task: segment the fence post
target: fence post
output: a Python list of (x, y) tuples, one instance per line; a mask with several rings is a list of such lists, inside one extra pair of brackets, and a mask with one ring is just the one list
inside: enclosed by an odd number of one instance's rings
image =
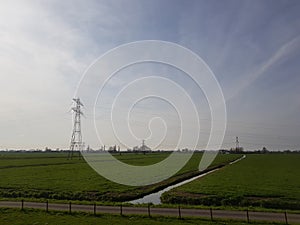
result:
[(122, 216), (123, 215), (122, 204), (120, 206), (120, 215)]
[(72, 210), (71, 209), (71, 202), (69, 202), (69, 211), (70, 215)]
[(48, 212), (48, 199), (46, 202), (46, 212)]
[(24, 208), (24, 200), (22, 198), (21, 203), (21, 210), (25, 209)]
[(212, 221), (213, 219), (213, 215), (212, 208), (210, 208), (210, 215)]
[(96, 203), (94, 203), (94, 207), (93, 210), (95, 216), (96, 214)]
[(247, 211), (247, 223), (251, 222), (250, 221), (249, 218), (249, 212), (248, 207), (246, 213)]
[(179, 204), (178, 209), (178, 211), (179, 219), (183, 218), (181, 216), (181, 209)]
[(148, 216), (151, 217), (150, 208), (150, 204), (148, 204)]
[(285, 217), (285, 221), (287, 225), (288, 223), (287, 214), (286, 210), (284, 213)]

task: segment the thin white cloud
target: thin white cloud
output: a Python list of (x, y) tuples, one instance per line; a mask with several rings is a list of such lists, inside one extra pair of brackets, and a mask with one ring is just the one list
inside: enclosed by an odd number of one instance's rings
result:
[[(80, 33), (72, 28), (69, 24), (53, 19), (56, 14), (48, 10), (33, 2), (23, 1), (16, 2), (10, 1), (1, 1), (0, 13), (0, 101), (2, 106), (0, 112), (2, 120), (0, 120), (1, 132), (1, 144), (0, 148), (11, 147), (29, 147), (50, 145), (58, 142), (61, 147), (62, 143), (61, 133), (52, 132), (56, 129), (60, 129), (63, 132), (69, 132), (68, 121), (65, 120), (63, 113), (66, 109), (74, 91), (73, 89), (87, 63), (83, 57), (79, 59), (76, 55), (76, 50), (84, 45), (86, 40), (82, 40)], [(36, 138), (42, 129), (45, 134), (40, 138)], [(15, 139), (20, 133), (22, 138)]]
[[(299, 36), (274, 50), (278, 44), (298, 34), (298, 14), (279, 10), (281, 5), (277, 1), (270, 7), (268, 2), (264, 3), (257, 1), (246, 3), (226, 2), (223, 7), (213, 2), (195, 2), (191, 4), (176, 4), (167, 1), (162, 3), (156, 1), (149, 3), (138, 1), (60, 1), (56, 0), (47, 2), (2, 0), (0, 4), (0, 100), (1, 104), (0, 115), (0, 148), (21, 147), (27, 148), (36, 147), (67, 147), (72, 126), (71, 117), (67, 112), (78, 82), (84, 69), (97, 57), (117, 45), (142, 39), (158, 39), (177, 42), (191, 49), (203, 57), (216, 73), (224, 90), (225, 96), (231, 99), (237, 96), (260, 77), (266, 74), (282, 60), (289, 59), (299, 50)], [(189, 83), (178, 78), (178, 82), (182, 82), (188, 93), (197, 98), (201, 93), (196, 92)], [(297, 66), (289, 61), (280, 70), (291, 65), (294, 70), (289, 81), (296, 83)], [(84, 138), (94, 137), (88, 123), (84, 121)], [(114, 79), (111, 84), (114, 89), (122, 84), (123, 80)], [(297, 90), (293, 85), (293, 90), (287, 90), (284, 96), (295, 95)], [(257, 114), (245, 120), (257, 119), (263, 110), (256, 110)], [(255, 93), (248, 104), (255, 105)], [(240, 105), (231, 100), (233, 110)], [(300, 110), (294, 106), (294, 115)], [(270, 40), (270, 45), (265, 47), (266, 40)], [(258, 65), (268, 55), (272, 56)], [(266, 26), (259, 21), (268, 21)], [(271, 109), (280, 111), (280, 106)], [(299, 103), (294, 96), (293, 101)], [(203, 110), (202, 104), (198, 107)]]
[(299, 35), (281, 46), (272, 56), (260, 65), (254, 72), (247, 75), (242, 75), (242, 81), (238, 83), (240, 84), (235, 84), (236, 88), (232, 89), (232, 93), (228, 94), (226, 98), (226, 102), (237, 96), (245, 89), (253, 83), (260, 77), (264, 75), (267, 71), (283, 59), (284, 59), (294, 52), (298, 50), (299, 50), (300, 46), (300, 35)]

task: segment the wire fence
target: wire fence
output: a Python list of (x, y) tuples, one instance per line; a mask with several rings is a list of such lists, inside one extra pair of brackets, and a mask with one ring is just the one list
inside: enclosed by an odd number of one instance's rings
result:
[(300, 223), (300, 214), (290, 213), (286, 211), (280, 212), (265, 212), (251, 211), (247, 209), (242, 211), (222, 210), (211, 208), (207, 209), (185, 208), (180, 205), (176, 208), (171, 208), (153, 207), (153, 205), (149, 204), (147, 206), (137, 207), (130, 206), (126, 204), (122, 204), (113, 206), (98, 205), (95, 203), (87, 205), (75, 204), (70, 201), (69, 203), (49, 203), (49, 201), (41, 202), (26, 202), (22, 199), (20, 202), (0, 201), (0, 207), (17, 208), (23, 210), (27, 208), (32, 208), (45, 210), (45, 212), (54, 211), (64, 211), (70, 214), (74, 212), (84, 212), (94, 214), (95, 216), (103, 213), (125, 215), (141, 215), (150, 217), (155, 216), (169, 216), (176, 217), (179, 219), (195, 217), (209, 219), (212, 221), (219, 219), (226, 219), (241, 220), (250, 223), (254, 221), (259, 221), (278, 222), (287, 224)]

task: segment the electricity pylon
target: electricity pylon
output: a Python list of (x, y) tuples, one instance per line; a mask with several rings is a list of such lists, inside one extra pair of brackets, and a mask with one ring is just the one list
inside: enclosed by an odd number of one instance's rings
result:
[(78, 151), (79, 156), (79, 160), (81, 158), (81, 154), (80, 151), (83, 150), (83, 146), (81, 130), (81, 115), (83, 115), (83, 113), (81, 110), (81, 106), (83, 106), (83, 104), (81, 103), (79, 98), (74, 98), (73, 100), (75, 103), (75, 107), (72, 107), (72, 110), (74, 114), (74, 119), (73, 130), (71, 138), (70, 146), (70, 150), (68, 155), (68, 159), (72, 159), (73, 157), (74, 151)]
[(240, 149), (238, 137), (236, 137), (236, 151), (239, 151)]

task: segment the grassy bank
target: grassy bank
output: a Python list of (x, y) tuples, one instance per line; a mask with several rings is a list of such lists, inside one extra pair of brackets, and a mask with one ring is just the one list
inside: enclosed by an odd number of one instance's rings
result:
[(162, 199), (163, 203), (178, 204), (206, 205), (248, 207), (251, 206), (256, 207), (280, 209), (285, 209), (300, 210), (300, 163), (300, 154), (285, 154), (273, 154), (247, 155), (247, 158), (237, 163), (221, 169), (214, 173), (174, 189), (169, 192), (163, 194)]

